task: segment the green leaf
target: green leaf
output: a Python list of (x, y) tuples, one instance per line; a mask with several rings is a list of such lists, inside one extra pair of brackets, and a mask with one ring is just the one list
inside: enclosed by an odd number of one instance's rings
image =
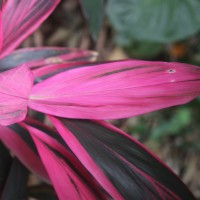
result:
[(122, 0), (109, 0), (108, 5), (108, 15), (112, 24), (116, 30), (119, 38), (125, 38), (124, 40), (131, 42), (135, 40), (144, 40), (154, 42), (158, 42), (167, 43), (172, 42), (183, 39), (190, 36), (194, 34), (200, 30), (200, 0)]
[(126, 53), (127, 53), (129, 57), (131, 57), (141, 59), (149, 59), (153, 58), (157, 56), (161, 53), (163, 49), (163, 45), (159, 43), (149, 42), (140, 42), (134, 41), (136, 42), (131, 43), (127, 46), (125, 46)]
[(84, 13), (88, 21), (89, 26), (91, 34), (94, 40), (97, 40), (102, 24), (104, 16), (104, 0), (79, 0), (81, 1)]
[(184, 129), (188, 127), (191, 122), (192, 119), (191, 114), (191, 110), (183, 107), (176, 110), (176, 111), (171, 118), (171, 119), (163, 121), (163, 123), (159, 126), (154, 129), (152, 135), (151, 134), (151, 139), (156, 140), (158, 140), (167, 136), (176, 136), (180, 135), (184, 133)]

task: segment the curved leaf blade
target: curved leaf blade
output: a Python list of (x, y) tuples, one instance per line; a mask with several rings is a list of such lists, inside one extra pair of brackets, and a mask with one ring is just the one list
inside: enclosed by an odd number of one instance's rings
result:
[[(115, 186), (125, 199), (161, 199), (180, 200), (195, 199), (188, 189), (186, 187), (168, 167), (166, 166), (148, 150), (141, 144), (137, 141), (111, 125), (104, 122), (100, 122), (85, 120), (61, 119), (56, 119), (51, 117), (51, 119), (63, 138), (69, 145), (75, 154), (90, 172), (90, 169), (84, 164), (85, 157), (82, 149), (80, 150), (80, 146), (90, 155), (93, 160), (102, 170)], [(68, 143), (74, 144), (72, 146)], [(76, 150), (77, 148), (81, 151)]]
[(64, 200), (69, 199), (76, 200), (80, 199), (87, 200), (93, 200), (98, 199), (94, 193), (85, 185), (74, 171), (65, 163), (63, 159), (59, 158), (56, 154), (53, 153), (53, 151), (40, 141), (36, 136), (32, 136), (35, 143), (39, 152), (41, 158), (47, 170), (55, 189), (60, 200)]
[(8, 150), (3, 144), (4, 143), (0, 142), (0, 191), (2, 191), (2, 189), (5, 183), (6, 179), (8, 175), (11, 164), (12, 159), (10, 154)]
[[(82, 187), (80, 181), (88, 187), (91, 192), (95, 194), (95, 196), (99, 198), (100, 199), (106, 199), (107, 196), (103, 190), (99, 186), (99, 185), (92, 177), (89, 173), (74, 155), (71, 151), (68, 146), (62, 138), (55, 130), (51, 129), (48, 127), (35, 120), (31, 119), (27, 119), (24, 123), (19, 123), (28, 130), (32, 136), (32, 137), (37, 138), (54, 154), (56, 155), (58, 160), (60, 159), (64, 161), (64, 165), (68, 165), (65, 167), (68, 168), (72, 171), (71, 177), (75, 172), (75, 181), (74, 179), (75, 183), (77, 180), (76, 176), (81, 180), (77, 182), (77, 188), (80, 192)], [(64, 186), (63, 187), (59, 187), (59, 183), (56, 187), (60, 188), (60, 193), (64, 193), (66, 192), (61, 190)], [(84, 193), (83, 191), (81, 192), (84, 197)], [(85, 191), (88, 191), (87, 187)], [(50, 172), (48, 173), (54, 173), (52, 172), (48, 171)], [(51, 175), (54, 176), (55, 174)]]
[(94, 119), (110, 119), (123, 118), (138, 115), (149, 112), (172, 106), (179, 105), (189, 102), (200, 94), (200, 68), (195, 66), (179, 63), (155, 62), (148, 61), (126, 60), (128, 61), (108, 62), (108, 63), (72, 68), (66, 71), (51, 77), (33, 86), (31, 94), (29, 98), (29, 107), (41, 112), (57, 116), (69, 118)]
[(19, 125), (16, 124), (8, 127), (2, 126), (0, 128), (0, 137), (2, 141), (8, 149), (10, 149), (21, 162), (31, 171), (35, 173), (45, 181), (49, 181), (49, 178), (45, 169), (39, 157), (37, 150), (33, 141), (28, 131)]
[(38, 28), (41, 23), (49, 16), (59, 2), (59, 0), (28, 0), (30, 1), (24, 0), (8, 0), (5, 5), (3, 9), (2, 17), (3, 37), (3, 43), (0, 57), (3, 57), (8, 54), (14, 49), (27, 37), (34, 31)]
[[(40, 48), (25, 48), (17, 50), (5, 57), (0, 60), (0, 72), (5, 71), (16, 67), (20, 65), (24, 64), (28, 65), (31, 69), (37, 70), (41, 67), (43, 67), (49, 65), (67, 63), (71, 63), (71, 65), (76, 65), (76, 63), (84, 63), (94, 61), (97, 57), (97, 53), (93, 51), (88, 51), (84, 50), (58, 47), (42, 47)], [(46, 70), (46, 73), (48, 73), (48, 70)]]
[(25, 117), (27, 113), (28, 97), (32, 88), (34, 78), (32, 73), (28, 68), (26, 65), (24, 65), (14, 69), (4, 72), (0, 74), (0, 102), (1, 106), (0, 115), (0, 125), (8, 125), (16, 123), (23, 120)]
[(51, 116), (50, 117), (50, 118), (64, 140), (71, 150), (79, 160), (84, 166), (92, 175), (101, 186), (106, 191), (115, 199), (117, 199), (122, 200), (123, 198), (114, 186), (113, 184), (106, 176), (103, 172), (94, 161), (88, 153), (74, 136), (71, 132), (66, 129), (59, 120)]
[(23, 120), (25, 117), (27, 113), (28, 97), (32, 88), (33, 82), (33, 75), (26, 65), (23, 65), (11, 70), (4, 72), (0, 74), (0, 100), (1, 104), (0, 117), (0, 124), (5, 126), (16, 123)]

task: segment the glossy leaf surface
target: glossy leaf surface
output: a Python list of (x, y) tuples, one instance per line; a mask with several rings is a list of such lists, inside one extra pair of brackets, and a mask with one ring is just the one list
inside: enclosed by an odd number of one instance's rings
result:
[(56, 75), (39, 83), (34, 85), (30, 96), (29, 104), (30, 108), (34, 109), (41, 112), (63, 117), (72, 118), (103, 119), (125, 118), (176, 105), (184, 104), (198, 96), (200, 93), (200, 68), (195, 66), (178, 63), (154, 62), (131, 60), (126, 61), (112, 62), (109, 63), (71, 68), (67, 71)]
[(33, 75), (26, 65), (23, 65), (11, 70), (4, 72), (0, 74), (0, 102), (1, 106), (0, 113), (0, 125), (8, 125), (13, 124), (20, 121), (24, 119), (27, 113), (27, 111), (28, 97), (32, 88), (33, 82)]
[[(29, 66), (29, 68), (33, 69), (37, 69), (44, 66), (56, 64), (67, 63), (65, 62), (76, 65), (76, 63), (81, 62), (83, 62), (81, 63), (93, 61), (97, 58), (97, 53), (93, 51), (82, 50), (78, 49), (65, 48), (51, 47), (42, 47), (40, 48), (25, 48), (17, 50), (5, 57), (0, 60), (0, 71), (5, 71), (13, 68), (20, 65), (25, 64)], [(49, 71), (45, 69), (46, 73)]]
[[(88, 199), (92, 198), (93, 199), (105, 199), (105, 194), (99, 186), (98, 184), (71, 151), (68, 146), (59, 134), (54, 130), (34, 120), (27, 119), (25, 123), (21, 123), (23, 127), (27, 128), (33, 138), (38, 149), (41, 158), (48, 172), (50, 177), (59, 197), (62, 198), (66, 197), (73, 198), (77, 197), (77, 191), (80, 196), (78, 198)], [(66, 186), (68, 185), (63, 185), (64, 179), (68, 180), (69, 187), (72, 187), (72, 193), (67, 193)], [(48, 164), (52, 158), (55, 164), (56, 165)], [(72, 182), (76, 185), (76, 188), (73, 187)], [(49, 159), (47, 156), (44, 155), (49, 155)]]
[(59, 2), (59, 0), (28, 0), (30, 1), (24, 0), (7, 0), (4, 7), (3, 6), (2, 15), (2, 27), (3, 29), (1, 38), (3, 42), (2, 45), (0, 57), (2, 57), (8, 54), (14, 49), (27, 37), (34, 31), (38, 28), (38, 27), (51, 13)]
[[(57, 119), (50, 117), (65, 141), (74, 153), (90, 172), (92, 173), (90, 166), (91, 164), (87, 163), (89, 160), (86, 155), (85, 150), (97, 165), (105, 174), (122, 195), (126, 199), (159, 199), (180, 200), (195, 199), (187, 188), (167, 166), (166, 166), (140, 143), (113, 126), (104, 122), (97, 122), (85, 120)], [(104, 185), (104, 189), (108, 191), (108, 186)]]
[(21, 126), (17, 124), (8, 127), (2, 126), (0, 128), (0, 137), (2, 141), (9, 150), (14, 153), (14, 154), (28, 169), (36, 174), (44, 180), (48, 182), (49, 178), (45, 169), (38, 155), (38, 153), (34, 143), (28, 131)]

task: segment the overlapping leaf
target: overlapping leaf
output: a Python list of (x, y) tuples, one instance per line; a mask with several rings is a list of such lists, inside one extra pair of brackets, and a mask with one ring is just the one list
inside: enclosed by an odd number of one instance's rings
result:
[[(195, 199), (183, 183), (160, 161), (140, 143), (116, 128), (104, 122), (97, 122), (85, 120), (59, 119), (51, 117), (51, 119), (65, 141), (69, 146), (73, 152), (90, 172), (93, 173), (99, 168), (102, 170), (121, 194), (124, 199), (159, 199), (182, 200)], [(91, 163), (90, 159), (92, 159), (98, 167), (91, 169)], [(104, 189), (108, 191), (108, 186), (103, 185)], [(95, 176), (97, 180), (102, 177)], [(119, 197), (115, 199), (120, 199)]]
[(16, 124), (8, 127), (2, 126), (0, 128), (0, 137), (2, 141), (8, 149), (10, 149), (21, 162), (30, 170), (35, 173), (39, 176), (44, 180), (48, 181), (50, 179), (49, 178), (43, 164), (42, 163), (38, 155), (38, 153), (34, 143), (28, 131), (19, 125)]
[[(41, 112), (63, 117), (78, 118), (88, 118), (99, 119), (128, 117), (163, 108), (188, 102), (200, 94), (200, 69), (194, 66), (175, 63), (132, 61), (124, 61), (84, 66), (82, 64), (96, 56), (91, 52), (60, 48), (41, 48), (20, 50), (11, 54), (12, 50), (18, 46), (29, 34), (33, 32), (58, 4), (59, 0), (6, 0), (0, 0), (0, 40), (1, 58), (0, 65), (2, 66), (0, 78), (0, 102), (1, 106), (0, 113), (0, 139), (16, 156), (25, 166), (45, 180), (51, 181), (60, 199), (83, 199), (88, 200), (113, 198), (118, 200), (125, 199), (173, 199), (181, 200), (194, 198), (184, 185), (171, 171), (139, 143), (114, 127), (103, 122), (94, 121), (51, 118), (59, 133), (33, 120), (27, 119), (23, 122), (8, 127), (4, 126), (23, 121), (27, 113), (27, 106)], [(5, 185), (2, 199), (16, 198), (21, 200), (27, 180), (27, 174), (17, 160), (14, 160), (9, 176), (5, 168), (6, 164), (1, 166), (8, 178), (3, 177), (1, 185)], [(33, 88), (33, 73), (36, 78), (40, 78), (41, 83), (37, 83)], [(14, 179), (14, 183), (12, 179), (15, 174), (19, 174)], [(14, 196), (14, 192), (19, 192), (18, 196)], [(21, 186), (15, 188), (15, 184)], [(27, 63), (19, 67), (16, 66)], [(8, 163), (10, 158), (8, 153)]]
[(26, 65), (24, 65), (14, 69), (4, 72), (0, 74), (0, 102), (1, 106), (0, 113), (0, 125), (9, 125), (20, 121), (24, 119), (27, 113), (27, 111), (28, 97), (32, 88), (33, 82), (33, 75)]
[(200, 82), (200, 68), (195, 66), (178, 63), (156, 62), (129, 60), (102, 64), (98, 64), (91, 66), (86, 66), (71, 68), (64, 72), (56, 75), (33, 86), (29, 102), (29, 107), (38, 111), (58, 116), (71, 118), (104, 119), (121, 118), (133, 116), (168, 107), (185, 103), (195, 98), (200, 94), (200, 90), (199, 86)]
[(59, 0), (28, 0), (30, 1), (24, 0), (7, 0), (3, 8), (2, 13), (2, 18), (1, 27), (2, 25), (1, 38), (2, 42), (1, 53), (0, 57), (2, 57), (8, 54), (15, 48), (30, 34), (35, 30), (36, 30), (41, 23), (47, 18), (54, 9), (59, 2)]
[(51, 180), (60, 199), (64, 199), (68, 198), (77, 200), (78, 199), (85, 199), (85, 200), (89, 199), (93, 200), (94, 199), (105, 199), (105, 194), (96, 182), (91, 176), (88, 172), (81, 164), (71, 151), (60, 135), (59, 135), (53, 130), (49, 128), (34, 120), (26, 120), (26, 123), (21, 123), (22, 126), (28, 129), (37, 147), (40, 156), (42, 161), (43, 162)]
[[(42, 67), (51, 65), (56, 64), (60, 64), (64, 63), (72, 66), (75, 65), (82, 64), (86, 62), (88, 62), (95, 61), (97, 57), (97, 53), (93, 51), (92, 51), (77, 49), (53, 47), (43, 47), (39, 48), (26, 48), (17, 50), (5, 57), (0, 60), (0, 71), (5, 71), (11, 69), (20, 65), (24, 64), (28, 65), (31, 69), (33, 69), (35, 74), (41, 73), (41, 71), (40, 67)], [(43, 73), (45, 72), (45, 74), (49, 73), (49, 70), (45, 68), (46, 69), (42, 69)], [(53, 67), (56, 68), (56, 66)]]
[(54, 153), (41, 142), (34, 137), (34, 140), (37, 146), (39, 153), (44, 164), (48, 172), (56, 191), (57, 191), (57, 196), (58, 194), (60, 200), (70, 199), (75, 200), (81, 199), (88, 200), (93, 200), (97, 199), (95, 194), (91, 192), (89, 188), (83, 183), (81, 181), (77, 174), (73, 172), (67, 164), (65, 164), (63, 160), (55, 155)]

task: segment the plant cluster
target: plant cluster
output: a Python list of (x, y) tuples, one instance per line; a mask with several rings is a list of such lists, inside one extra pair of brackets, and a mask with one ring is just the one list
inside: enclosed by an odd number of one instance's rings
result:
[[(190, 64), (131, 60), (99, 63), (91, 62), (97, 54), (91, 51), (54, 47), (48, 47), (21, 49), (15, 50), (52, 12), (60, 0), (0, 0), (1, 11), (0, 16), (0, 109), (0, 182), (1, 200), (12, 199), (19, 200), (36, 195), (33, 190), (27, 189), (28, 170), (39, 176), (42, 180), (52, 184), (59, 199), (63, 200), (70, 199), (74, 200), (83, 199), (87, 200), (104, 199), (164, 199), (191, 200), (195, 198), (180, 179), (159, 159), (138, 141), (104, 120), (123, 118), (139, 115), (164, 108), (187, 103), (197, 97), (200, 93), (200, 68)], [(52, 123), (48, 126), (44, 121), (48, 117)]]

